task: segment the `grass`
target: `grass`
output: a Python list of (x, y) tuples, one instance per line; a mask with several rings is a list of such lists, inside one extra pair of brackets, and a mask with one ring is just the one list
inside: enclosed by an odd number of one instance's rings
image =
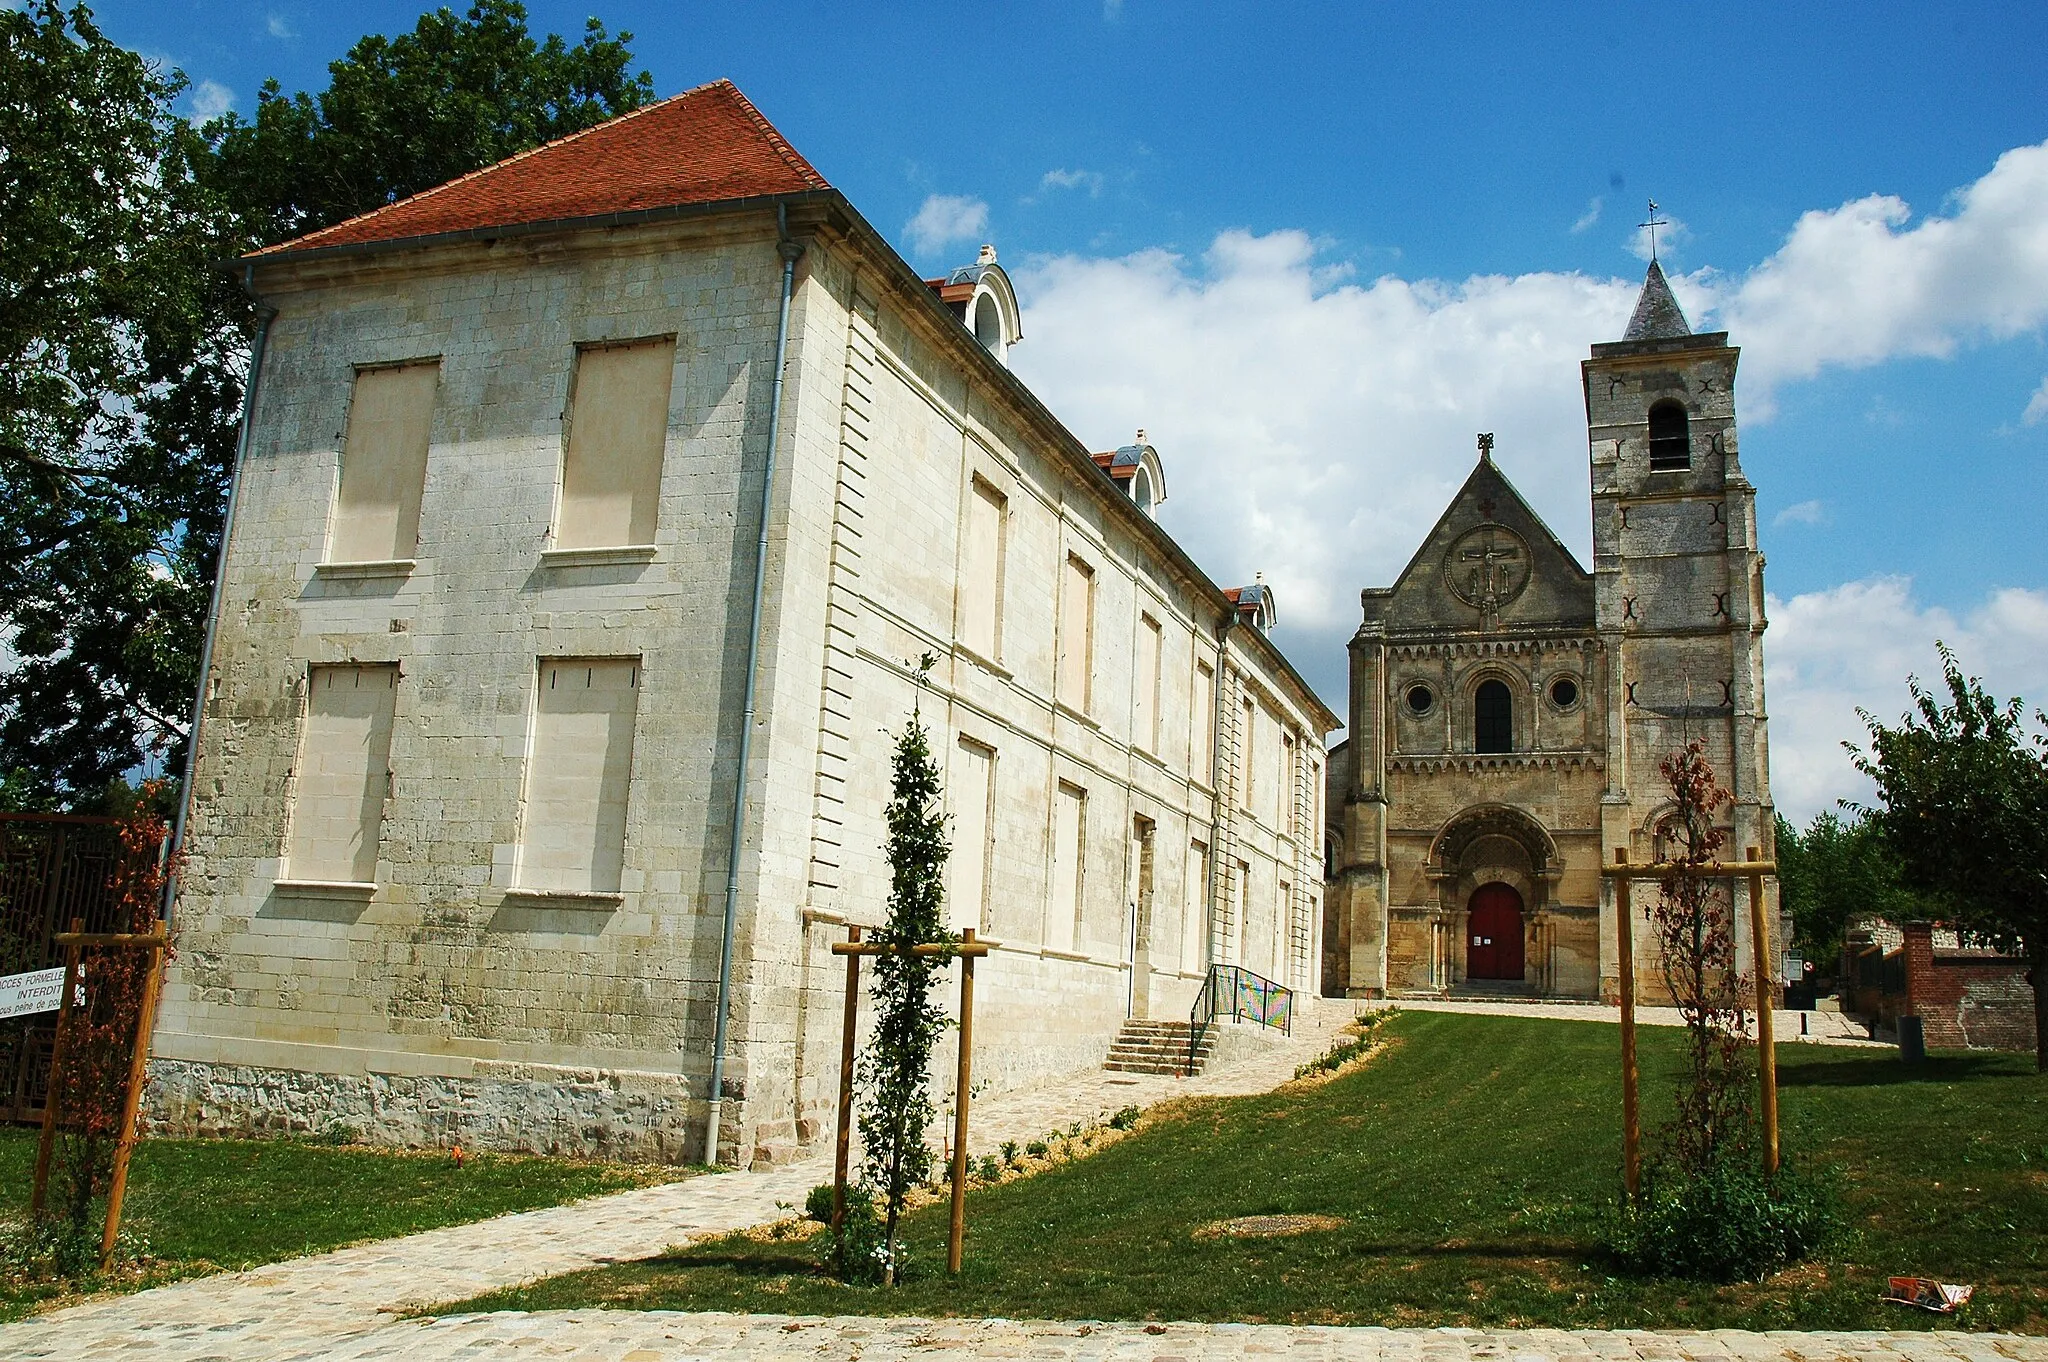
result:
[[(442, 1307), (442, 1312), (606, 1306), (811, 1314), (853, 1313), (1511, 1327), (1990, 1328), (2048, 1332), (2048, 1085), (2025, 1056), (1943, 1055), (1908, 1070), (1889, 1052), (1787, 1045), (1781, 1048), (1782, 1124), (1787, 1158), (1838, 1167), (1850, 1232), (1830, 1255), (1764, 1282), (1725, 1287), (1623, 1276), (1597, 1246), (1619, 1186), (1618, 1045), (1612, 1025), (1410, 1012), (1391, 1024), (1392, 1047), (1369, 1064), (1326, 1083), (1258, 1097), (1181, 1103), (1094, 1156), (970, 1195), (966, 1271), (957, 1281), (943, 1274), (944, 1203), (910, 1217), (911, 1280), (892, 1290), (841, 1285), (818, 1269), (819, 1241), (739, 1234), (645, 1261), (572, 1274)], [(1893, 1273), (1975, 1284), (1978, 1297), (1961, 1316), (1936, 1316), (1878, 1302)], [(1341, 1228), (1274, 1240), (1196, 1237), (1198, 1228), (1224, 1218), (1270, 1213), (1338, 1216)], [(1676, 1071), (1678, 1032), (1642, 1033), (1646, 1099), (1653, 1122)]]
[[(122, 1226), (141, 1248), (134, 1270), (80, 1282), (34, 1280), (0, 1262), (0, 1322), (21, 1317), (43, 1303), (65, 1301), (87, 1290), (136, 1289), (202, 1273), (239, 1269), (309, 1253), (532, 1209), (675, 1179), (686, 1170), (518, 1156), (470, 1155), (458, 1170), (446, 1152), (419, 1153), (269, 1140), (150, 1140), (137, 1146)], [(27, 1208), (37, 1141), (35, 1130), (0, 1126), (0, 1221), (17, 1222)]]

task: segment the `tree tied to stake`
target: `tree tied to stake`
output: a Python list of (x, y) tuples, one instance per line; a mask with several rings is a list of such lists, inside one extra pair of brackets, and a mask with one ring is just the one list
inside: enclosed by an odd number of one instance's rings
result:
[[(935, 1159), (926, 1137), (936, 1109), (929, 1090), (932, 1051), (950, 1022), (932, 995), (951, 957), (892, 951), (876, 957), (873, 972), (874, 1023), (869, 1042), (858, 1063), (861, 1092), (858, 1126), (863, 1144), (862, 1195), (882, 1201), (884, 1223), (880, 1266), (884, 1284), (895, 1284), (902, 1261), (897, 1229), (908, 1193), (928, 1179)], [(945, 928), (943, 874), (950, 850), (942, 804), (942, 781), (916, 704), (895, 746), (886, 850), (893, 876), (887, 918), (873, 939), (884, 946), (901, 947), (958, 942)], [(915, 670), (920, 689), (934, 659), (927, 653)]]
[(1658, 897), (1649, 913), (1660, 948), (1663, 977), (1686, 1028), (1687, 1067), (1674, 1118), (1664, 1128), (1662, 1146), (1683, 1177), (1697, 1177), (1720, 1157), (1746, 1145), (1753, 1124), (1749, 1092), (1752, 1054), (1748, 1036), (1747, 979), (1737, 970), (1733, 897), (1714, 879), (1696, 872), (1715, 863), (1728, 837), (1715, 818), (1733, 796), (1720, 786), (1697, 738), (1658, 763), (1673, 805), (1656, 823), (1656, 833), (1668, 850), (1661, 858), (1675, 868), (1660, 877)]

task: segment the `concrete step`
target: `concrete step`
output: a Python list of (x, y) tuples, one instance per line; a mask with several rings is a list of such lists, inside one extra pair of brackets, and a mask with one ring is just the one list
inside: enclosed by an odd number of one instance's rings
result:
[(1199, 1072), (1215, 1050), (1214, 1032), (1205, 1034), (1200, 1045), (1191, 1047), (1192, 1027), (1185, 1021), (1133, 1019), (1126, 1022), (1113, 1042), (1103, 1066), (1107, 1071), (1167, 1075)]

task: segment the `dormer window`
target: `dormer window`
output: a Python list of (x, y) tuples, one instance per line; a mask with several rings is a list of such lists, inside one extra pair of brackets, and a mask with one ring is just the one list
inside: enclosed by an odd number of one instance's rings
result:
[(1668, 398), (1654, 404), (1648, 412), (1649, 466), (1651, 471), (1684, 471), (1691, 467), (1691, 453), (1688, 412), (1682, 403)]
[(1167, 499), (1167, 490), (1161, 462), (1156, 451), (1149, 443), (1144, 430), (1139, 429), (1134, 443), (1109, 452), (1092, 455), (1093, 461), (1136, 505), (1149, 518), (1157, 519), (1157, 505)]
[(1020, 315), (1014, 291), (991, 245), (982, 245), (976, 264), (955, 269), (942, 278), (927, 280), (927, 284), (979, 342), (999, 362), (1007, 364), (1007, 350), (1022, 339)]

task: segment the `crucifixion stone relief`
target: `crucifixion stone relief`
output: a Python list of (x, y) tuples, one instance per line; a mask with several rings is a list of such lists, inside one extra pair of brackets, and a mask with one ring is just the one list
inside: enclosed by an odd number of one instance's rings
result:
[(1472, 529), (1458, 539), (1447, 552), (1444, 563), (1445, 584), (1458, 599), (1486, 614), (1494, 613), (1518, 597), (1526, 587), (1529, 579), (1528, 548), (1519, 535), (1504, 526), (1488, 523)]

